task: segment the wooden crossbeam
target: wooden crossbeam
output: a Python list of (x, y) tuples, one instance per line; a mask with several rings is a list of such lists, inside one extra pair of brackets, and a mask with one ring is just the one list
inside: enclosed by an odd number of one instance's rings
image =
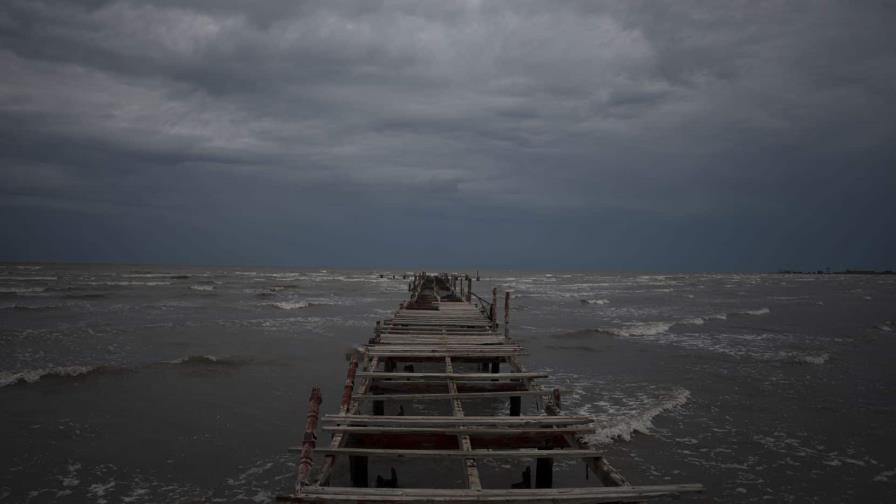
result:
[(456, 380), (486, 380), (495, 379), (499, 380), (504, 379), (528, 379), (543, 378), (549, 376), (545, 373), (537, 372), (490, 373), (460, 373), (426, 372), (415, 373), (405, 372), (391, 372), (363, 371), (358, 373), (359, 376), (377, 379), (423, 379), (440, 378)]
[[(577, 458), (600, 457), (603, 453), (597, 450), (585, 449), (555, 449), (547, 450), (529, 449), (507, 450), (429, 450), (425, 449), (415, 450), (375, 448), (361, 448), (346, 447), (342, 448), (316, 448), (314, 452), (326, 455), (347, 455), (393, 457), (416, 457), (420, 458), (435, 457), (486, 458), (538, 458), (548, 456), (552, 458)], [(291, 448), (290, 451), (299, 451)]]
[(596, 427), (588, 426), (554, 427), (550, 426), (544, 427), (474, 427), (470, 426), (464, 427), (408, 427), (327, 425), (322, 427), (324, 431), (372, 434), (399, 434), (410, 433), (433, 434), (456, 434), (510, 436), (522, 434), (543, 435), (552, 435), (570, 433), (594, 432)]
[(523, 390), (514, 390), (512, 391), (465, 392), (431, 393), (397, 393), (375, 394), (359, 394), (351, 396), (359, 400), (442, 400), (451, 399), (470, 400), (488, 398), (506, 397), (527, 396), (542, 396), (547, 394), (543, 391)]
[(323, 417), (323, 423), (334, 423), (350, 425), (373, 425), (414, 426), (424, 425), (435, 426), (467, 425), (472, 426), (489, 426), (494, 425), (509, 426), (556, 426), (589, 424), (595, 421), (593, 417), (587, 416), (519, 416), (515, 417), (503, 416), (465, 416), (461, 418), (450, 416), (390, 416), (368, 415), (346, 415), (328, 414)]
[(676, 485), (651, 485), (624, 487), (594, 487), (547, 489), (487, 489), (475, 490), (463, 489), (361, 488), (339, 487), (305, 487), (301, 496), (278, 497), (278, 500), (297, 502), (354, 503), (366, 501), (422, 504), (427, 503), (465, 504), (526, 502), (532, 504), (592, 504), (616, 502), (636, 502), (659, 497), (675, 496), (686, 493), (702, 492), (705, 488), (698, 484), (678, 484)]

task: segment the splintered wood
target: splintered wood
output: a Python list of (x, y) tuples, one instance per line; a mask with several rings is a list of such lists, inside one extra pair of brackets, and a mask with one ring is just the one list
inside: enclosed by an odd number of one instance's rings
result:
[[(323, 415), (322, 430), (332, 435), (328, 447), (315, 445), (320, 397), (317, 388), (312, 395), (303, 446), (289, 449), (301, 454), (295, 494), (277, 497), (280, 501), (343, 503), (374, 502), (433, 503), (517, 502), (554, 503), (640, 502), (651, 498), (703, 491), (699, 484), (633, 486), (582, 437), (595, 429), (593, 417), (560, 415), (560, 391), (545, 391), (535, 382), (548, 374), (525, 371), (519, 360), (526, 351), (510, 339), (510, 292), (505, 293), (502, 332), (497, 321), (497, 290), (492, 290), (490, 303), (473, 293), (470, 276), (419, 273), (407, 286), (411, 297), (388, 319), (377, 323), (374, 336), (351, 360), (338, 415)], [(453, 489), (438, 485), (439, 474), (432, 474), (433, 488), (402, 488), (394, 469), (389, 480), (377, 475), (376, 488), (369, 488), (368, 461), (370, 457), (402, 457), (462, 464), (467, 489)], [(527, 468), (523, 482), (507, 488), (484, 488), (480, 475), (482, 459), (536, 460), (534, 489)], [(582, 458), (603, 486), (552, 489), (553, 458)], [(507, 401), (507, 415), (465, 415), (464, 401), (482, 400)], [(450, 415), (419, 415), (402, 407), (445, 400), (450, 407)], [(330, 485), (337, 460), (347, 460), (351, 486)], [(543, 399), (544, 415), (522, 415), (521, 398), (527, 396)], [(385, 416), (385, 402), (400, 402), (398, 415)], [(316, 479), (311, 477), (312, 453), (320, 457)]]

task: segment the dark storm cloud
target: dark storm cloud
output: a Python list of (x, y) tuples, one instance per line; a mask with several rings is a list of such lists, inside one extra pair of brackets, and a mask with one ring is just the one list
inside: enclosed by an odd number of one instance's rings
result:
[(52, 2), (12, 0), (0, 6), (0, 200), (5, 258), (371, 264), (414, 262), (554, 267), (710, 269), (839, 266), (893, 267), (896, 176), (894, 162), (896, 51), (891, 29), (896, 13), (887, 3), (675, 2), (193, 2)]

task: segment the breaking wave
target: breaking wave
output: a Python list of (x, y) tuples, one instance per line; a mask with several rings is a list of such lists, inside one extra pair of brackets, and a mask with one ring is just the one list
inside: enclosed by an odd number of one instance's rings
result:
[(250, 362), (249, 358), (244, 358), (232, 356), (226, 356), (220, 357), (212, 355), (192, 355), (168, 361), (164, 361), (163, 364), (174, 365), (209, 365), (232, 366), (239, 366)]
[(761, 308), (754, 310), (748, 310), (725, 313), (707, 315), (683, 319), (676, 321), (656, 321), (629, 323), (620, 328), (600, 329), (598, 331), (624, 337), (631, 336), (652, 336), (664, 333), (676, 326), (701, 325), (713, 320), (727, 320), (729, 316), (736, 315), (747, 315), (758, 316), (770, 313), (770, 308)]
[(582, 299), (580, 302), (584, 305), (590, 305), (588, 304), (599, 305), (604, 305), (609, 303), (610, 301), (607, 299)]
[(195, 284), (197, 285), (192, 285), (191, 284), (190, 289), (200, 291), (213, 291), (215, 286), (209, 285)]
[(585, 438), (591, 443), (598, 444), (611, 442), (615, 440), (629, 441), (634, 433), (650, 434), (653, 427), (653, 419), (662, 413), (684, 405), (690, 399), (690, 390), (680, 388), (672, 391), (669, 395), (645, 410), (621, 417), (614, 423), (599, 429)]
[(298, 301), (296, 302), (280, 302), (270, 303), (273, 307), (284, 310), (291, 310), (307, 308), (313, 305), (306, 301)]
[[(51, 367), (10, 372), (0, 371), (0, 387), (22, 384), (31, 384), (47, 378), (72, 378), (90, 375), (113, 373), (121, 373), (134, 370), (133, 368), (111, 365), (99, 365), (95, 366), (67, 366)], [(229, 356), (219, 357), (211, 355), (191, 355), (186, 357), (141, 366), (146, 367), (191, 365), (200, 366), (216, 366), (235, 367), (250, 363), (251, 359), (243, 357)]]
[(691, 395), (690, 391), (682, 387), (657, 385), (642, 383), (616, 383), (611, 388), (607, 386), (606, 380), (572, 373), (547, 370), (551, 375), (543, 381), (547, 388), (560, 388), (562, 392), (562, 407), (564, 411), (577, 415), (593, 417), (596, 428), (594, 432), (585, 436), (588, 442), (594, 444), (603, 444), (619, 440), (630, 441), (634, 433), (651, 434), (654, 429), (653, 420), (661, 414), (673, 411), (687, 403)]
[(57, 367), (28, 370), (16, 372), (0, 372), (0, 387), (19, 384), (34, 383), (44, 378), (68, 378), (108, 372), (119, 372), (124, 371), (124, 368), (109, 366), (64, 366), (62, 367)]

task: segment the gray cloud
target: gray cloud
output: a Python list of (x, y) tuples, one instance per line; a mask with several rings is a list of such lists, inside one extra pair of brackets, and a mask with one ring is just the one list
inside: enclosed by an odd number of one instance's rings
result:
[(756, 269), (835, 266), (894, 267), (894, 167), (896, 48), (890, 35), (895, 9), (886, 3), (770, 2), (264, 2), (67, 2), (9, 0), (0, 9), (0, 217), (5, 228), (1, 258), (213, 262), (484, 265), (653, 269)]

